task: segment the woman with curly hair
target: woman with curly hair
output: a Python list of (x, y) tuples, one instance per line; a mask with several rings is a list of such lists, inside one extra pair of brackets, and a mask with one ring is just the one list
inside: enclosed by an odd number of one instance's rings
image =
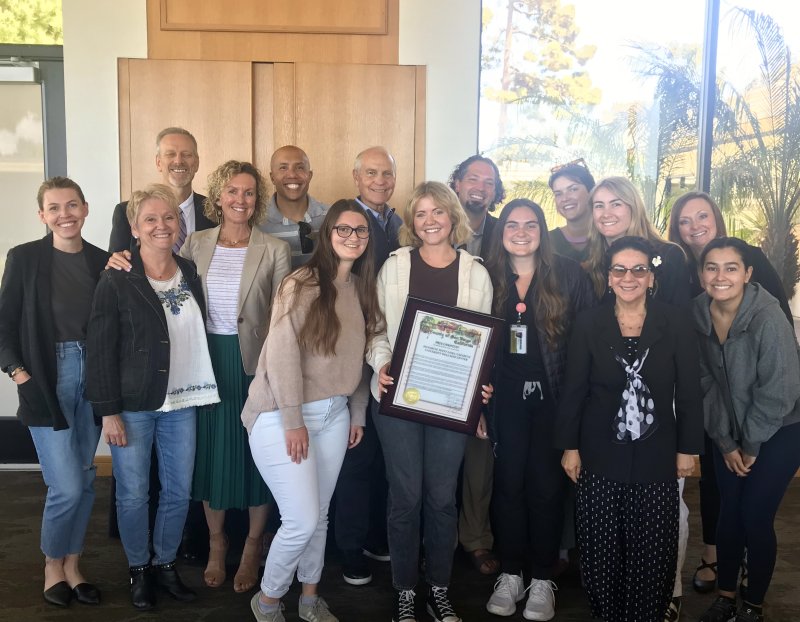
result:
[(250, 163), (231, 160), (221, 165), (209, 175), (205, 214), (218, 227), (192, 233), (179, 253), (196, 264), (208, 301), (207, 337), (221, 401), (211, 408), (199, 410), (196, 460), (192, 494), (193, 499), (202, 501), (209, 530), (209, 557), (203, 580), (210, 587), (219, 587), (226, 579), (225, 561), (229, 541), (224, 528), (226, 509), (248, 509), (249, 529), (233, 584), (235, 592), (247, 592), (257, 583), (262, 547), (262, 537), (268, 515), (270, 495), (253, 461), (246, 433), (241, 425), (240, 416), (267, 332), (267, 324), (273, 298), (283, 278), (290, 270), (291, 255), (288, 244), (263, 232), (255, 226), (265, 216), (268, 197), (266, 183), (260, 171)]

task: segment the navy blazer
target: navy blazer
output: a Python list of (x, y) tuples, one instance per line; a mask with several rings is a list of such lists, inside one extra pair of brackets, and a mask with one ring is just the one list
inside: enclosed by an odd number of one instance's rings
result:
[(372, 244), (376, 276), (391, 253), (399, 248), (399, 231), (402, 224), (402, 220), (393, 209), (392, 210), (387, 203), (383, 210), (390, 210), (390, 215), (385, 229), (372, 212), (368, 209), (363, 209), (368, 219), (370, 228), (370, 240)]
[[(19, 402), (17, 416), (25, 426), (51, 427), (55, 430), (67, 429), (68, 425), (59, 404), (56, 393), (57, 375), (55, 331), (51, 298), (51, 282), (53, 255), (53, 237), (51, 232), (43, 238), (14, 247), (9, 251), (0, 289), (0, 368), (5, 369), (22, 364), (31, 376), (30, 380), (18, 386)], [(83, 240), (84, 254), (90, 274), (98, 278), (102, 274), (109, 257), (107, 252)]]
[[(91, 402), (96, 416), (116, 415), (124, 411), (155, 411), (164, 403), (168, 387), (170, 356), (170, 340), (164, 307), (147, 279), (139, 251), (136, 247), (132, 252), (131, 271), (106, 270), (102, 275), (96, 289), (87, 335), (87, 369), (86, 398)], [(206, 308), (201, 281), (192, 261), (173, 255), (199, 307), (205, 324)]]
[[(124, 250), (132, 250), (136, 246), (136, 242), (132, 235), (126, 212), (127, 210), (128, 200), (115, 206), (112, 218), (112, 229), (109, 241), (109, 252), (113, 253)], [(204, 204), (207, 197), (194, 193), (195, 230), (198, 231), (209, 229), (217, 226), (204, 215)]]
[(614, 312), (614, 305), (602, 305), (579, 314), (570, 341), (564, 385), (559, 405), (554, 438), (557, 448), (579, 450), (582, 464), (592, 472), (614, 481), (629, 483), (661, 482), (677, 479), (676, 453), (693, 455), (702, 453), (704, 445), (702, 400), (700, 387), (699, 348), (693, 322), (688, 310), (650, 299), (638, 346), (638, 354), (650, 350), (640, 373), (654, 400), (657, 427), (650, 435), (635, 441), (619, 442), (613, 427), (626, 382), (626, 374), (614, 355), (626, 356), (626, 348)]

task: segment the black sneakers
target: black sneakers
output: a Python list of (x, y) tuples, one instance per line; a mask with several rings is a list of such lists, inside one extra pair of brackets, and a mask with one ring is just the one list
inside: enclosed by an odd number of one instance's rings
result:
[(714, 601), (709, 609), (704, 613), (698, 622), (730, 622), (737, 617), (737, 613), (736, 604), (734, 600), (720, 596)]
[(412, 590), (402, 590), (397, 592), (397, 597), (395, 605), (395, 610), (392, 617), (392, 622), (417, 622), (415, 614), (415, 592)]
[(343, 578), (349, 585), (366, 585), (372, 581), (372, 576), (366, 557), (359, 551), (350, 551), (343, 554), (342, 566)]
[(462, 622), (459, 616), (455, 612), (449, 601), (446, 588), (430, 586), (428, 598), (426, 602), (427, 612), (433, 617), (436, 622)]

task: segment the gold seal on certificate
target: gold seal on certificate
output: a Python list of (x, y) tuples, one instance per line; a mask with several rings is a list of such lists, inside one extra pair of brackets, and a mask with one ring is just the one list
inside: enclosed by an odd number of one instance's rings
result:
[(389, 374), (396, 380), (381, 398), (381, 413), (474, 435), (480, 415), (482, 399), (480, 386), (488, 383), (503, 320), (492, 316), (409, 297), (400, 326)]

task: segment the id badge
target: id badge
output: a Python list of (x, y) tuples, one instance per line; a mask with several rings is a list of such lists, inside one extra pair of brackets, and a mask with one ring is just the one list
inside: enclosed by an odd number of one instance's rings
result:
[(527, 325), (521, 324), (514, 324), (510, 326), (510, 353), (515, 354), (527, 354)]

